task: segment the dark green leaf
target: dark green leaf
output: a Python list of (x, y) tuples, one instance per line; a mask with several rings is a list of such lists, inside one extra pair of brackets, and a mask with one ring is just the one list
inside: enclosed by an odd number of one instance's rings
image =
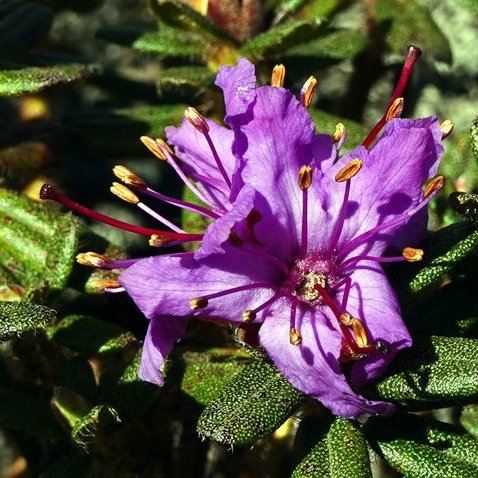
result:
[(51, 26), (54, 14), (53, 10), (49, 7), (22, 1), (2, 1), (0, 4), (0, 57), (12, 57), (33, 47), (47, 34)]
[(368, 421), (365, 427), (366, 434), (375, 444), (391, 465), (406, 476), (421, 478), (432, 476), (445, 478), (459, 476), (460, 471), (464, 477), (476, 476), (478, 472), (478, 442), (461, 430), (451, 425), (437, 421), (412, 415), (401, 415), (395, 416), (390, 419), (378, 418), (373, 418)]
[(60, 83), (67, 83), (84, 78), (99, 71), (97, 67), (77, 64), (70, 64), (68, 65), (60, 65), (48, 67), (27, 67), (22, 69), (12, 70), (0, 70), (0, 95), (7, 96), (14, 96), (29, 93), (36, 92), (53, 85)]
[(354, 57), (364, 49), (367, 45), (368, 41), (367, 37), (357, 31), (349, 30), (340, 30), (300, 44), (294, 47), (286, 49), (283, 54), (285, 56), (296, 56), (305, 57), (324, 58), (336, 60), (342, 60)]
[(417, 408), (422, 408), (433, 403), (437, 406), (444, 406), (449, 403), (468, 402), (478, 398), (478, 382), (476, 378), (478, 374), (478, 340), (463, 338), (452, 338), (435, 336), (430, 338), (415, 338), (413, 347), (400, 353), (399, 357), (392, 363), (387, 376), (368, 388), (374, 397), (385, 400), (404, 403)]
[(320, 417), (312, 416), (303, 418), (296, 433), (292, 455), (294, 460), (293, 470), (291, 478), (308, 478), (313, 477), (330, 478), (329, 452), (326, 434), (330, 422), (324, 417)]
[(296, 12), (305, 5), (311, 1), (309, 0), (283, 0), (279, 2), (278, 1), (278, 5), (276, 9), (273, 23), (276, 24), (280, 23), (284, 20), (288, 18)]
[(20, 297), (29, 298), (35, 291), (58, 290), (63, 288), (71, 271), (78, 241), (79, 223), (72, 214), (61, 214), (44, 202), (40, 203), (6, 190), (0, 190), (0, 269), (3, 269), (3, 285), (9, 286), (14, 284), (22, 288)]
[(429, 9), (421, 5), (418, 1), (382, 0), (376, 3), (376, 7), (377, 21), (383, 24), (385, 31), (385, 39), (390, 49), (395, 53), (403, 54), (404, 47), (409, 44), (414, 44), (419, 46), (441, 61), (451, 62), (452, 57), (448, 40), (435, 23), (431, 16)]
[(133, 42), (132, 46), (136, 49), (145, 52), (155, 53), (159, 55), (170, 57), (189, 57), (194, 56), (201, 57), (206, 46), (204, 41), (199, 37), (177, 30), (166, 30), (158, 32), (150, 32), (142, 35)]
[(14, 302), (0, 302), (0, 340), (4, 340), (21, 334), (26, 331), (40, 328), (44, 328), (47, 323), (55, 319), (56, 313), (54, 310), (44, 306), (35, 304)]
[(289, 383), (273, 365), (262, 361), (255, 361), (234, 377), (224, 388), (217, 398), (203, 412), (199, 419), (197, 429), (200, 435), (211, 438), (222, 443), (240, 445), (251, 444), (260, 438), (272, 432), (286, 420), (300, 405), (304, 398), (303, 394), (292, 387)]
[(89, 457), (85, 455), (68, 455), (61, 458), (54, 464), (48, 467), (44, 472), (39, 475), (39, 478), (91, 478), (91, 462)]
[(478, 405), (472, 404), (473, 405), (468, 405), (463, 408), (460, 418), (460, 422), (463, 427), (476, 439), (478, 439)]
[(340, 478), (344, 477), (353, 478), (371, 478), (372, 474), (370, 464), (367, 444), (360, 427), (356, 422), (340, 418), (336, 418), (331, 427), (327, 435), (327, 443), (329, 455), (330, 478)]
[(209, 18), (202, 15), (194, 10), (184, 2), (177, 0), (148, 0), (148, 4), (149, 8), (152, 12), (159, 20), (172, 27), (181, 29), (187, 32), (193, 32), (207, 36), (211, 39), (227, 41), (234, 44), (233, 38), (226, 32), (215, 25)]
[(92, 354), (99, 353), (113, 352), (124, 348), (135, 343), (135, 339), (132, 333), (114, 324), (91, 317), (78, 315), (71, 315), (64, 318), (54, 327), (49, 328), (48, 333), (50, 338), (63, 345), (79, 352)]
[(476, 117), (473, 121), (471, 125), (470, 129), (471, 147), (476, 161), (478, 161), (478, 117)]
[(419, 265), (420, 269), (410, 281), (410, 290), (414, 293), (416, 293), (440, 280), (443, 275), (452, 271), (454, 267), (477, 247), (478, 243), (478, 230), (470, 231), (474, 225), (464, 224), (456, 224), (437, 232), (424, 244), (425, 260)]
[(321, 23), (318, 19), (317, 21), (291, 21), (272, 28), (256, 36), (249, 41), (242, 47), (241, 52), (247, 56), (251, 55), (257, 58), (262, 58), (273, 53), (281, 52), (286, 49), (313, 39), (318, 35)]
[(186, 67), (180, 67), (164, 68), (161, 72), (158, 81), (158, 86), (161, 90), (165, 87), (174, 87), (176, 88), (184, 86), (203, 86), (211, 85), (216, 75), (208, 68), (204, 67), (184, 66)]
[(20, 431), (43, 438), (61, 438), (63, 433), (61, 427), (55, 419), (48, 402), (37, 397), (4, 388), (0, 388), (0, 422), (3, 427)]
[(250, 360), (249, 358), (237, 353), (236, 349), (212, 349), (205, 352), (186, 352), (181, 357), (184, 364), (184, 371), (181, 383), (181, 389), (200, 403), (204, 405), (209, 405), (217, 397), (229, 380), (242, 371)]

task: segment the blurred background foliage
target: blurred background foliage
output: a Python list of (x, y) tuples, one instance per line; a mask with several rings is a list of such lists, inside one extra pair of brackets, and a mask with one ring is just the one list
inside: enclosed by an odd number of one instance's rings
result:
[[(0, 464), (3, 477), (288, 477), (322, 476), (359, 478), (371, 476), (369, 454), (375, 477), (478, 477), (477, 355), (478, 307), (476, 300), (478, 197), (473, 196), (464, 221), (448, 206), (447, 195), (455, 190), (478, 192), (477, 156), (478, 126), (470, 127), (478, 109), (478, 56), (472, 53), (478, 42), (478, 9), (474, 0), (144, 0), (0, 0), (0, 337)], [(107, 195), (113, 165), (125, 164), (167, 194), (181, 196), (180, 185), (172, 172), (152, 158), (137, 139), (143, 134), (162, 138), (164, 126), (179, 123), (187, 104), (220, 121), (223, 115), (221, 94), (213, 84), (217, 69), (244, 56), (256, 63), (261, 84), (269, 82), (272, 67), (279, 62), (286, 66), (286, 86), (298, 92), (310, 74), (318, 78), (318, 93), (310, 111), (319, 131), (332, 134), (338, 121), (347, 125), (347, 150), (357, 146), (384, 112), (410, 42), (425, 51), (406, 90), (404, 117), (435, 115), (455, 121), (455, 132), (446, 142), (446, 152), (441, 169), (447, 180), (445, 193), (432, 203), (431, 230), (439, 230), (428, 240), (429, 262), (395, 277), (406, 319), (422, 341), (388, 376), (366, 392), (402, 404), (402, 414), (393, 423), (370, 419), (365, 427), (329, 416), (317, 403), (309, 403), (270, 366), (238, 348), (230, 331), (208, 323), (194, 324), (169, 361), (167, 386), (161, 390), (138, 380), (136, 374), (146, 321), (125, 296), (94, 293), (89, 270), (73, 263), (77, 251), (94, 250), (116, 256), (144, 256), (151, 253), (143, 239), (99, 224), (89, 224), (52, 205), (37, 202), (40, 184), (49, 182), (80, 202), (125, 221), (148, 225), (148, 220)], [(167, 206), (161, 211), (176, 221), (182, 219), (176, 209)], [(440, 409), (421, 418), (406, 411)], [(198, 432), (215, 440), (200, 441), (195, 430), (199, 416)], [(455, 389), (447, 383), (452, 372), (457, 377)], [(398, 430), (396, 435), (385, 435), (384, 429)]]

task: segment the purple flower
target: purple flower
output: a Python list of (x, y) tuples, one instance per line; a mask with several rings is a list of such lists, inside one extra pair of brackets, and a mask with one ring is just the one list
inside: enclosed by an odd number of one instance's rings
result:
[[(381, 375), (400, 349), (411, 346), (411, 338), (401, 318), (398, 302), (380, 264), (389, 262), (421, 260), (422, 250), (410, 248), (426, 233), (426, 205), (442, 186), (441, 177), (434, 178), (423, 190), (424, 183), (435, 174), (442, 151), (442, 131), (435, 117), (413, 120), (389, 118), (398, 115), (400, 102), (391, 102), (383, 135), (371, 146), (374, 136), (369, 136), (363, 145), (344, 155), (339, 154), (344, 135), (339, 127), (335, 137), (316, 133), (307, 109), (314, 84), (308, 82), (298, 98), (278, 84), (256, 88), (254, 66), (243, 58), (236, 67), (222, 67), (215, 83), (223, 89), (228, 129), (204, 118), (191, 108), (181, 126), (167, 128), (167, 137), (175, 152), (159, 141), (144, 140), (151, 150), (174, 167), (205, 206), (200, 207), (158, 194), (126, 170), (117, 175), (137, 190), (207, 216), (212, 221), (203, 236), (188, 234), (172, 224), (174, 233), (152, 233), (154, 245), (202, 239), (197, 253), (177, 253), (114, 263), (100, 255), (83, 261), (103, 268), (125, 268), (118, 281), (150, 321), (143, 349), (140, 377), (162, 386), (164, 359), (183, 334), (190, 316), (236, 324), (254, 337), (282, 373), (297, 389), (320, 401), (336, 415), (349, 418), (393, 412), (393, 404), (368, 400), (353, 390)], [(350, 363), (349, 373), (344, 373), (344, 363)], [(135, 196), (131, 202), (142, 204)], [(184, 173), (195, 181), (189, 182)]]
[[(389, 122), (383, 135), (370, 150), (360, 147), (340, 158), (330, 136), (317, 135), (307, 111), (291, 92), (279, 87), (255, 87), (254, 66), (242, 59), (236, 67), (222, 68), (216, 83), (224, 90), (228, 129), (208, 120), (209, 130), (185, 119), (181, 127), (167, 129), (167, 136), (189, 175), (197, 181), (211, 208), (218, 217), (208, 229), (196, 254), (189, 253), (157, 256), (139, 261), (120, 276), (119, 281), (151, 322), (145, 342), (140, 375), (143, 379), (162, 384), (161, 365), (174, 344), (183, 334), (190, 315), (240, 324), (259, 323), (258, 341), (278, 368), (295, 387), (321, 402), (336, 414), (348, 418), (393, 411), (391, 404), (367, 400), (354, 392), (349, 383), (358, 386), (378, 377), (400, 349), (411, 345), (411, 339), (402, 321), (396, 297), (381, 267), (381, 262), (419, 258), (421, 252), (409, 248), (399, 257), (383, 256), (386, 251), (416, 242), (424, 233), (425, 206), (434, 193), (424, 196), (422, 185), (435, 173), (442, 150), (440, 129), (436, 118), (413, 120), (395, 119)], [(345, 361), (354, 361), (349, 381), (341, 367)]]

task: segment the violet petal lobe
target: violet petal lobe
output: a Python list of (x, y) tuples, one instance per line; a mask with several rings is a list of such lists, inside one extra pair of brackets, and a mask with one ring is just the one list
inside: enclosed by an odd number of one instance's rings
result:
[(288, 330), (290, 318), (288, 312), (290, 308), (285, 301), (277, 301), (273, 309), (260, 328), (259, 335), (260, 342), (272, 359), (274, 363), (291, 384), (304, 393), (318, 400), (335, 414), (347, 418), (356, 419), (366, 415), (383, 414), (389, 414), (393, 412), (395, 407), (391, 404), (382, 402), (371, 401), (355, 393), (348, 384), (344, 374), (337, 359), (340, 353), (342, 335), (330, 325), (329, 318), (320, 310), (311, 308), (298, 310), (296, 318), (303, 338), (302, 345), (292, 345), (289, 340)]

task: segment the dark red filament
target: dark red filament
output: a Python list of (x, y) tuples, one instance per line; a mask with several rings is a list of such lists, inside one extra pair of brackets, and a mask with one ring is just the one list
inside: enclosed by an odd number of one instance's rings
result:
[(74, 211), (98, 221), (126, 231), (148, 236), (155, 234), (168, 241), (188, 239), (193, 240), (202, 240), (203, 234), (184, 234), (146, 228), (129, 224), (115, 219), (90, 209), (74, 201), (55, 190), (50, 184), (45, 184), (41, 187), (40, 194), (40, 198), (53, 200)]
[(368, 149), (387, 121), (387, 114), (390, 108), (396, 99), (402, 96), (404, 90), (407, 85), (415, 64), (421, 55), (421, 50), (417, 47), (410, 45), (408, 48), (408, 53), (407, 58), (404, 64), (397, 84), (385, 113), (375, 126), (372, 129), (362, 144)]

